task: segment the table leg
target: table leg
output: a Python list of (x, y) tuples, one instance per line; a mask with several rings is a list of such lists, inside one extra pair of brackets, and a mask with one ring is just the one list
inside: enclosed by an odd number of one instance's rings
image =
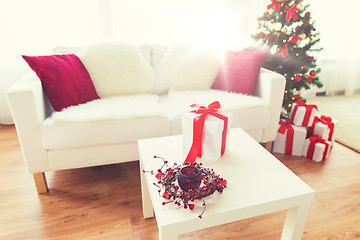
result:
[(303, 233), (306, 221), (311, 204), (312, 201), (309, 201), (309, 202), (300, 206), (289, 209), (288, 210), (283, 230), (281, 239), (284, 240), (301, 240)]
[(148, 187), (147, 184), (145, 174), (143, 171), (143, 168), (140, 160), (140, 170), (141, 186), (142, 200), (142, 204), (143, 214), (144, 218), (150, 218), (154, 216), (152, 203), (151, 200)]

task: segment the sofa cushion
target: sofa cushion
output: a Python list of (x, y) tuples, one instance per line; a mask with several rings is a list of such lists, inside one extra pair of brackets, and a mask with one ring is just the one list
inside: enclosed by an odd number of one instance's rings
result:
[(44, 87), (52, 106), (55, 111), (59, 111), (67, 107), (87, 102), (99, 98), (89, 74), (80, 59), (74, 54), (66, 54), (64, 55), (36, 56), (23, 56), (23, 57), (29, 65), (36, 73), (40, 79)]
[(257, 85), (260, 69), (263, 65), (266, 59), (268, 54), (268, 50), (243, 50), (245, 51), (233, 52), (228, 52), (225, 58), (224, 63), (222, 67), (217, 76), (212, 88), (215, 89), (230, 91), (249, 95), (253, 95)]
[(64, 109), (62, 111), (53, 113), (52, 118), (58, 122), (78, 122), (101, 121), (109, 120), (130, 119), (140, 117), (158, 117), (167, 116), (164, 109), (158, 102), (160, 97), (156, 95), (130, 95), (128, 96), (123, 96), (111, 97), (97, 100)]
[(138, 139), (166, 136), (170, 135), (170, 124), (167, 117), (157, 117), (149, 116), (130, 119), (107, 120), (101, 121), (73, 122), (57, 122), (52, 117), (48, 118), (42, 123), (41, 128), (42, 143), (44, 148), (54, 150), (73, 148), (110, 145), (113, 145), (125, 143), (136, 143)]
[(101, 145), (127, 143), (134, 143), (139, 139), (161, 136), (165, 136), (170, 134), (170, 123), (166, 115), (163, 107), (157, 101), (159, 97), (150, 95), (148, 96), (135, 96), (127, 97), (123, 96), (91, 102), (84, 105), (75, 106), (58, 113), (55, 113), (44, 121), (41, 126), (42, 143), (45, 148), (50, 149), (61, 149), (79, 147), (85, 147)]
[(206, 106), (212, 102), (219, 101), (221, 105), (221, 111), (231, 112), (233, 116), (233, 119), (231, 127), (240, 127), (247, 131), (266, 128), (269, 122), (269, 112), (265, 101), (257, 97), (211, 89), (206, 91), (185, 91), (169, 92), (168, 96), (162, 96), (160, 102), (165, 108), (169, 119), (171, 123), (171, 135), (181, 134), (181, 115), (190, 110), (189, 106), (194, 103)]
[(89, 72), (98, 93), (101, 98), (115, 96), (133, 94), (141, 94), (148, 93), (153, 89), (155, 74), (150, 64), (142, 54), (138, 47), (127, 43), (117, 42), (106, 42), (90, 45), (84, 49), (79, 56), (86, 68)]
[(158, 71), (154, 92), (158, 94), (165, 94), (168, 90), (172, 91), (185, 90), (205, 90), (210, 89), (214, 81), (221, 66), (221, 59), (217, 51), (210, 47), (201, 47), (188, 44), (173, 44), (166, 52), (157, 71)]

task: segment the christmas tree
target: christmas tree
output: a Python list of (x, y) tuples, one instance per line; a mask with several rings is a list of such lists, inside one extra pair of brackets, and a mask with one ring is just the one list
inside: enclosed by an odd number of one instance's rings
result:
[(316, 59), (313, 54), (322, 50), (316, 46), (320, 40), (319, 35), (314, 26), (314, 22), (308, 9), (309, 5), (303, 5), (301, 0), (271, 0), (271, 3), (267, 6), (267, 10), (262, 16), (258, 18), (259, 25), (257, 33), (252, 36), (256, 41), (256, 45), (270, 49), (270, 53), (264, 67), (268, 69), (282, 74), (286, 79), (286, 85), (284, 95), (282, 115), (288, 117), (293, 102), (300, 98), (307, 100), (299, 95), (299, 90), (304, 89), (309, 89), (312, 84), (322, 88), (322, 83), (319, 79), (318, 74), (321, 69), (317, 66)]

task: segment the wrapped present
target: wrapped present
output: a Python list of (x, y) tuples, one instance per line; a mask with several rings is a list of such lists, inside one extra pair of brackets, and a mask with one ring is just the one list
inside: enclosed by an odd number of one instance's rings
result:
[(315, 135), (316, 135), (324, 139), (333, 143), (335, 139), (335, 132), (336, 126), (338, 122), (337, 120), (334, 120), (327, 116), (321, 115), (320, 117), (316, 116), (314, 119), (313, 125), (312, 126), (308, 128), (308, 137)]
[(228, 143), (229, 130), (231, 124), (232, 114), (218, 111), (220, 107), (220, 103), (216, 101), (206, 107), (195, 104), (190, 106), (198, 109), (187, 113), (182, 116), (183, 144), (184, 152), (188, 154), (184, 162), (194, 162), (198, 156), (199, 157), (212, 161), (218, 160), (226, 151)]
[(307, 132), (305, 127), (301, 127), (293, 125), (291, 120), (287, 119), (281, 119), (279, 123), (279, 127), (278, 130), (277, 135), (273, 143), (273, 147), (272, 151), (276, 153), (284, 153), (290, 155), (294, 155), (301, 156)]
[(302, 155), (316, 162), (320, 162), (328, 157), (332, 143), (323, 139), (318, 136), (314, 135), (314, 136), (309, 137), (305, 142)]
[(295, 102), (294, 102), (291, 110), (290, 117), (294, 125), (299, 126), (304, 126), (302, 127), (310, 126), (313, 124), (314, 118), (317, 112), (317, 106), (315, 105), (311, 105), (305, 104), (303, 100), (299, 99)]

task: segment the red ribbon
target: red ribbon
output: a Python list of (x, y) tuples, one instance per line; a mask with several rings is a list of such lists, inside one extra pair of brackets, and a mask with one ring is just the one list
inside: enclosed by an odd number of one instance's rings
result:
[(267, 9), (270, 9), (274, 7), (274, 8), (276, 12), (280, 12), (280, 7), (283, 2), (281, 1), (272, 0), (272, 3), (267, 6)]
[(325, 140), (316, 135), (309, 137), (310, 142), (307, 153), (306, 157), (312, 159), (314, 154), (316, 142), (317, 143), (325, 144), (325, 150), (324, 150), (322, 159), (323, 161), (326, 157), (328, 151), (329, 145)]
[(326, 115), (321, 115), (321, 117), (315, 117), (313, 125), (309, 129), (309, 135), (312, 135), (314, 131), (315, 127), (315, 125), (319, 122), (323, 123), (323, 124), (328, 126), (330, 130), (329, 132), (328, 141), (332, 141), (332, 138), (334, 130), (334, 123), (332, 121), (331, 117), (325, 116)]
[(311, 105), (305, 104), (305, 103), (302, 99), (298, 99), (295, 103), (297, 104), (295, 105), (290, 118), (293, 122), (298, 108), (300, 106), (305, 107), (306, 112), (301, 126), (308, 126), (308, 125), (310, 118), (312, 110), (314, 107), (317, 111), (317, 106), (315, 105)]
[(284, 11), (287, 12), (286, 19), (286, 21), (289, 21), (292, 17), (294, 21), (296, 21), (298, 17), (297, 12), (296, 14), (297, 8), (297, 4), (297, 3), (293, 5), (295, 6), (293, 6), (289, 9), (286, 5)]
[(275, 55), (275, 56), (279, 56), (280, 55), (284, 58), (288, 57), (289, 56), (288, 51), (288, 46), (287, 43), (284, 47), (280, 47), (279, 45), (279, 49), (278, 51)]
[(221, 155), (223, 155), (225, 151), (227, 133), (228, 123), (228, 117), (227, 117), (216, 112), (221, 106), (219, 102), (215, 101), (207, 106), (207, 107), (196, 104), (193, 104), (189, 107), (198, 107), (198, 110), (190, 111), (200, 115), (195, 117), (193, 121), (193, 142), (189, 152), (184, 162), (184, 164), (188, 162), (191, 163), (196, 161), (196, 157), (201, 157), (201, 150), (203, 130), (206, 116), (210, 114), (220, 119), (224, 120), (224, 129), (222, 134), (222, 138)]
[(280, 123), (279, 121), (280, 126), (278, 130), (279, 133), (284, 134), (285, 134), (286, 130), (287, 130), (286, 140), (285, 153), (285, 154), (290, 155), (292, 154), (293, 143), (294, 137), (294, 131), (292, 123), (292, 121), (288, 119), (280, 119)]

